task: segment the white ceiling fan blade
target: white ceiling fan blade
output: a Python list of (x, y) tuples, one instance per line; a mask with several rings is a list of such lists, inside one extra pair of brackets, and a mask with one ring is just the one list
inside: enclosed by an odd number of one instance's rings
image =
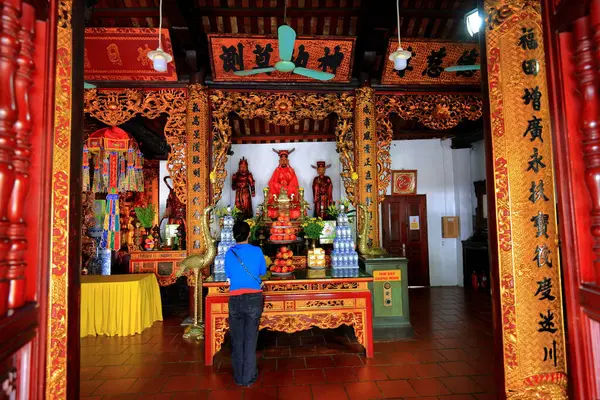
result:
[(333, 74), (321, 71), (309, 69), (301, 67), (296, 67), (292, 72), (303, 76), (323, 81), (332, 80), (336, 76)]
[(452, 66), (445, 68), (446, 73), (447, 72), (452, 72), (469, 71), (480, 70), (480, 65), (454, 65), (456, 66)]
[(247, 76), (276, 71), (277, 70), (273, 67), (269, 67), (265, 68), (260, 68), (248, 70), (234, 71), (234, 74), (238, 76)]

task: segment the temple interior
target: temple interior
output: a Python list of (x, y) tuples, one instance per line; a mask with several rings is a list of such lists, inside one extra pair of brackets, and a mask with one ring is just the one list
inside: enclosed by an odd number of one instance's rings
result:
[[(495, 0), (173, 0), (0, 0), (0, 87), (10, 89), (0, 94), (0, 344), (0, 399), (267, 399), (297, 400), (430, 399), (449, 400), (600, 399), (599, 335), (600, 183), (598, 117), (600, 0), (585, 0), (578, 8), (563, 1)], [(251, 380), (239, 370), (252, 368), (253, 357), (241, 363), (239, 353), (253, 347), (252, 334), (240, 342), (240, 323), (258, 330), (256, 356), (258, 372)], [(261, 315), (238, 317), (250, 298), (260, 304)], [(254, 252), (250, 271), (236, 252)], [(247, 244), (239, 235), (249, 229)]]

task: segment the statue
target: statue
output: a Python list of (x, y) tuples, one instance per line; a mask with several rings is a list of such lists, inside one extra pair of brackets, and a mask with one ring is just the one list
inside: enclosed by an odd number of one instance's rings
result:
[(369, 246), (368, 239), (368, 235), (370, 220), (370, 215), (365, 205), (357, 204), (358, 212), (358, 216), (357, 225), (359, 226), (358, 241), (358, 250), (361, 255), (376, 256), (380, 256), (389, 254), (385, 249), (377, 248), (373, 248)]
[(318, 161), (316, 166), (311, 166), (317, 170), (318, 176), (314, 178), (312, 188), (313, 186), (313, 195), (315, 211), (313, 216), (325, 219), (327, 215), (327, 208), (333, 204), (332, 190), (333, 186), (331, 179), (327, 176), (324, 175), (327, 168), (331, 167), (331, 165), (326, 165), (325, 161)]
[[(298, 203), (298, 193), (299, 185), (297, 177), (294, 170), (289, 164), (288, 156), (296, 149), (288, 150), (278, 150), (273, 149), (273, 151), (279, 155), (279, 165), (275, 170), (268, 184), (270, 197), (268, 200), (269, 207), (268, 216), (271, 218), (278, 218), (277, 200), (282, 188), (286, 189), (288, 198), (294, 203)], [(297, 206), (290, 209), (290, 218), (293, 219), (300, 217), (300, 211), (298, 206)]]
[(237, 172), (232, 175), (232, 189), (236, 191), (235, 205), (240, 211), (240, 218), (243, 220), (253, 217), (253, 212), (252, 201), (251, 197), (255, 197), (255, 181), (252, 174), (248, 169), (248, 161), (243, 157), (239, 162), (239, 167)]
[(202, 319), (202, 273), (204, 269), (209, 269), (217, 254), (217, 249), (215, 245), (215, 240), (212, 238), (210, 230), (210, 215), (215, 206), (207, 206), (204, 210), (201, 222), (201, 229), (203, 242), (205, 250), (204, 254), (192, 255), (188, 256), (182, 261), (181, 266), (184, 267), (175, 274), (179, 277), (183, 273), (185, 269), (192, 269), (194, 274), (194, 311), (193, 324), (187, 330), (183, 336), (187, 338), (200, 340), (204, 338), (204, 325)]

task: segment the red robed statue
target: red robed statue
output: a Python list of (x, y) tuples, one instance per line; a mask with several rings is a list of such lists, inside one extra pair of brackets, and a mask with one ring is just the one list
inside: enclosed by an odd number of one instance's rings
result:
[(242, 219), (252, 218), (253, 214), (252, 201), (251, 197), (255, 197), (255, 180), (248, 168), (248, 161), (243, 157), (239, 162), (239, 167), (237, 172), (232, 175), (232, 189), (236, 191), (235, 205), (241, 212)]
[[(275, 170), (269, 182), (269, 197), (268, 204), (270, 205), (269, 210), (269, 217), (276, 218), (278, 215), (277, 203), (275, 198), (280, 194), (282, 188), (285, 188), (287, 192), (287, 196), (295, 203), (299, 202), (298, 195), (299, 184), (294, 169), (290, 166), (288, 156), (296, 149), (286, 150), (272, 150), (279, 155), (279, 165)], [(297, 219), (300, 215), (299, 206), (290, 209), (290, 219)]]
[(319, 217), (323, 219), (327, 218), (327, 208), (334, 203), (333, 202), (332, 190), (333, 186), (331, 179), (327, 176), (325, 174), (327, 168), (331, 167), (331, 165), (326, 165), (325, 161), (318, 161), (316, 166), (311, 166), (317, 170), (318, 176), (313, 179), (313, 196), (315, 213), (315, 217)]

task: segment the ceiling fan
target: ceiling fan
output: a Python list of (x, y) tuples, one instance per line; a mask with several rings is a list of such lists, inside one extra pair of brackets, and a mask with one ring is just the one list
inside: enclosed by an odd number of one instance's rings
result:
[(443, 70), (446, 72), (454, 72), (467, 71), (471, 71), (480, 70), (480, 65), (474, 64), (476, 65), (456, 65), (447, 67)]
[(278, 28), (279, 55), (281, 59), (273, 67), (259, 68), (249, 70), (233, 71), (238, 76), (247, 76), (276, 71), (286, 73), (290, 72), (296, 74), (323, 81), (329, 80), (335, 77), (335, 75), (330, 73), (300, 67), (296, 67), (295, 63), (291, 61), (296, 37), (296, 32), (289, 25), (283, 25)]

